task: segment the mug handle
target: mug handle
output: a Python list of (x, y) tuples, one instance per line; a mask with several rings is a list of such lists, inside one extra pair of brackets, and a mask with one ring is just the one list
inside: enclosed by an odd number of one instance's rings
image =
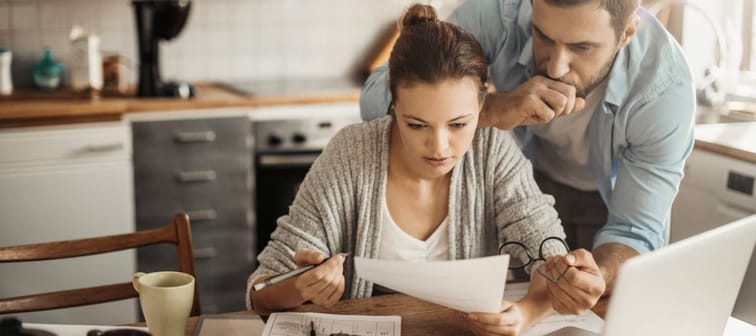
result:
[(142, 272), (138, 272), (133, 275), (132, 283), (135, 290), (139, 293), (141, 288), (138, 281), (141, 277), (145, 275), (146, 274)]

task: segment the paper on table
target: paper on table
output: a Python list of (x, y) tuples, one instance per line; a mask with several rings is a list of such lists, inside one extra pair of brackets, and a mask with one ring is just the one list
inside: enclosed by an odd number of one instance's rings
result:
[(235, 335), (256, 336), (262, 335), (265, 327), (265, 323), (258, 315), (218, 315), (214, 316), (202, 316), (200, 317), (194, 330), (193, 336), (214, 336), (218, 335), (231, 336)]
[[(603, 328), (604, 321), (591, 310), (579, 315), (567, 315), (553, 314), (533, 325), (523, 336), (533, 336), (544, 335), (567, 326), (572, 326), (591, 331), (599, 334)], [(504, 299), (510, 301), (518, 301), (526, 294), (529, 283), (513, 283), (507, 285), (504, 295)]]
[(392, 336), (401, 336), (401, 316), (379, 316), (345, 315), (314, 313), (273, 313), (269, 317), (264, 330), (262, 336), (294, 336), (309, 335), (313, 326), (317, 335), (369, 335)]
[(465, 312), (499, 312), (505, 285), (509, 259), (508, 255), (496, 256), (464, 260), (446, 261), (421, 262), (369, 259), (355, 257), (355, 267), (357, 276), (361, 278), (381, 285), (388, 288), (434, 303)]
[(148, 332), (148, 328), (140, 327), (116, 326), (88, 325), (79, 325), (57, 324), (27, 323), (24, 322), (22, 326), (25, 329), (38, 329), (54, 333), (57, 336), (79, 336), (86, 335), (88, 331), (95, 329), (103, 331), (118, 329), (134, 329)]

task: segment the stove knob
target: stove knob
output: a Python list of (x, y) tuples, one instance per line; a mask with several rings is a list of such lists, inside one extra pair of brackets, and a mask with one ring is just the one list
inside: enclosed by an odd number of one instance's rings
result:
[(268, 136), (268, 144), (271, 146), (278, 146), (282, 144), (283, 143), (283, 139), (279, 136), (274, 134), (272, 134)]
[(306, 135), (304, 135), (300, 133), (295, 133), (292, 137), (292, 141), (296, 144), (302, 144), (307, 140), (305, 136)]

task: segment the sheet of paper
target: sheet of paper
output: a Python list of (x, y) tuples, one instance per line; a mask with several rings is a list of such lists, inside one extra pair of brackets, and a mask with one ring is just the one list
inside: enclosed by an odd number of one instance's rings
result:
[(389, 336), (401, 336), (401, 316), (379, 316), (343, 315), (312, 313), (273, 313), (269, 317), (262, 335), (267, 336), (311, 336), (311, 329), (313, 325), (317, 336), (339, 336), (362, 335)]
[(369, 259), (355, 257), (355, 267), (357, 276), (396, 291), (457, 310), (465, 312), (499, 312), (501, 307), (501, 299), (504, 292), (509, 259), (508, 255), (496, 256), (463, 260), (422, 262), (415, 262)]
[(193, 336), (212, 336), (223, 335), (232, 336), (236, 335), (253, 336), (261, 336), (265, 327), (265, 323), (258, 315), (228, 315), (218, 316), (201, 316), (194, 330)]
[(58, 336), (79, 336), (86, 335), (88, 331), (95, 329), (103, 331), (115, 329), (134, 329), (148, 332), (148, 328), (140, 327), (116, 326), (88, 325), (79, 325), (57, 324), (27, 323), (23, 323), (22, 326), (25, 329), (39, 329), (53, 333)]
[[(566, 315), (554, 314), (537, 323), (530, 328), (523, 336), (535, 336), (544, 335), (567, 326), (572, 326), (598, 333), (603, 329), (604, 321), (592, 311), (588, 311), (580, 315)], [(504, 298), (509, 301), (516, 301), (525, 296), (529, 283), (512, 283), (507, 285), (504, 295)]]

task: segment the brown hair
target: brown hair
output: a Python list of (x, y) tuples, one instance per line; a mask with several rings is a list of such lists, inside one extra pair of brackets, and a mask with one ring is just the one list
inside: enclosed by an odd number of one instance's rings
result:
[(606, 9), (610, 14), (612, 18), (612, 25), (616, 35), (619, 37), (623, 31), (628, 19), (635, 14), (639, 6), (639, 0), (545, 0), (548, 4), (559, 7), (569, 7), (589, 3), (596, 2), (599, 9)]
[(434, 84), (447, 79), (460, 79), (470, 76), (480, 80), (481, 94), (481, 101), (485, 95), (485, 84), (488, 78), (488, 64), (482, 50), (481, 46), (473, 36), (454, 24), (439, 20), (433, 7), (426, 5), (414, 4), (407, 10), (399, 21), (400, 35), (395, 43), (389, 59), (389, 86), (393, 101), (398, 100), (397, 93), (397, 86), (420, 82)]

